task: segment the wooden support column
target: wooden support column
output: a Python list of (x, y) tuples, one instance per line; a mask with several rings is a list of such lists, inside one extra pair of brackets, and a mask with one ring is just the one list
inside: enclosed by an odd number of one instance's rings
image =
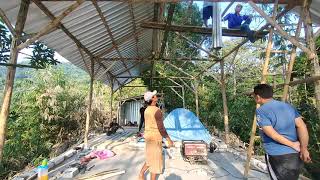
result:
[[(5, 87), (3, 95), (3, 100), (1, 108), (0, 119), (0, 163), (2, 162), (3, 152), (4, 147), (6, 138), (7, 122), (9, 114), (10, 109), (10, 105), (13, 91), (14, 81), (16, 71), (16, 67), (14, 66), (8, 66)], [(30, 0), (21, 0), (20, 8), (18, 14), (17, 21), (15, 27), (16, 37), (12, 38), (10, 54), (10, 64), (16, 65), (17, 63), (17, 59), (19, 51), (18, 47), (22, 34), (27, 16)]]
[[(252, 155), (253, 148), (254, 144), (256, 131), (257, 123), (257, 118), (255, 113), (254, 116), (254, 117), (251, 130), (249, 146), (247, 150), (247, 157), (245, 165), (244, 176), (245, 179), (249, 179), (248, 178), (250, 167), (250, 162)], [(267, 46), (266, 54), (270, 53), (269, 54), (267, 60), (267, 54), (266, 57), (265, 61), (262, 71), (261, 83), (266, 83), (266, 76), (268, 71), (269, 61), (271, 51), (272, 43), (272, 38), (273, 34), (270, 34), (269, 37), (268, 48)], [(277, 25), (276, 23), (271, 23), (271, 21), (275, 22), (278, 16), (276, 15), (278, 4), (278, 0), (276, 0), (276, 3), (274, 4), (273, 17), (272, 19), (269, 17), (263, 17), (265, 18), (269, 18), (270, 21), (269, 22), (272, 26), (272, 28), (270, 29), (274, 29), (275, 25)], [(249, 1), (250, 5), (257, 11), (261, 10), (262, 12), (263, 13), (259, 12), (259, 14), (263, 14), (264, 12), (259, 8), (251, 1)], [(256, 106), (256, 108), (257, 110), (260, 106), (258, 103)], [(274, 30), (270, 30), (270, 32), (273, 32)]]
[(221, 88), (223, 103), (224, 120), (225, 137), (225, 141), (227, 145), (229, 142), (229, 126), (228, 109), (227, 104), (226, 87), (225, 80), (224, 67), (224, 63), (223, 59), (220, 63), (221, 75)]
[(111, 80), (111, 89), (110, 104), (110, 123), (113, 119), (113, 115), (112, 117), (113, 111), (113, 105), (112, 107), (113, 103), (113, 97), (114, 93), (113, 89), (114, 85), (113, 80)]
[[(264, 63), (264, 67), (263, 67), (261, 83), (265, 83), (267, 82), (268, 68), (269, 65), (271, 52), (273, 44), (273, 37), (274, 27), (272, 26), (269, 31), (268, 44), (267, 43), (266, 55)], [(272, 20), (275, 21), (276, 19), (276, 17), (278, 5), (277, 0), (274, 6), (273, 13), (273, 15)]]
[[(312, 54), (315, 54), (315, 56), (312, 56), (308, 55), (309, 61), (310, 59), (313, 64), (313, 68), (312, 70), (313, 72), (313, 76), (319, 76), (320, 74), (319, 58), (318, 58), (316, 49), (314, 36), (313, 33), (312, 22), (310, 12), (310, 1), (306, 0), (305, 0), (304, 4), (303, 9), (305, 20), (304, 19), (305, 32), (307, 41), (307, 45), (310, 50)], [(316, 106), (318, 114), (318, 118), (320, 118), (320, 81), (315, 81), (314, 84), (315, 88), (315, 92)]]
[(182, 93), (183, 103), (183, 108), (186, 108), (185, 97), (185, 90), (184, 86), (181, 86)]
[[(296, 56), (297, 47), (295, 46), (293, 46), (290, 57), (290, 62), (289, 60), (288, 68), (286, 73), (285, 84), (282, 99), (282, 101), (287, 101), (289, 89), (289, 85), (291, 78), (291, 76), (293, 68), (295, 62)], [(302, 17), (300, 17), (297, 28), (295, 36), (297, 39), (300, 36), (302, 24)]]
[[(159, 58), (160, 48), (159, 50), (160, 44), (160, 35), (159, 30), (153, 29), (152, 40), (152, 46), (154, 58), (157, 59)], [(153, 21), (156, 22), (154, 21), (158, 22), (160, 19), (160, 15), (161, 17), (159, 10), (161, 5), (158, 3), (154, 3), (154, 14)], [(153, 85), (153, 77), (155, 73), (154, 69), (155, 67), (155, 61), (153, 61), (151, 62), (150, 79), (150, 85), (151, 89)]]
[(84, 146), (85, 148), (89, 148), (88, 145), (88, 137), (90, 125), (92, 110), (92, 102), (93, 90), (94, 74), (94, 61), (95, 60), (91, 59), (91, 66), (90, 71), (91, 69), (90, 76), (90, 85), (88, 101), (86, 113), (86, 122), (85, 129), (84, 142)]
[(198, 118), (200, 118), (199, 109), (199, 101), (198, 92), (199, 82), (196, 80), (195, 79), (194, 86), (195, 99), (196, 109), (196, 114)]

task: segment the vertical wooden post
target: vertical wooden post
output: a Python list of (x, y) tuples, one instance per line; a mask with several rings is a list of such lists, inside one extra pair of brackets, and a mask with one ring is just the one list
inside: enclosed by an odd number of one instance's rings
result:
[[(6, 138), (7, 122), (9, 114), (10, 109), (10, 105), (13, 91), (14, 81), (16, 70), (16, 66), (8, 66), (7, 74), (6, 78), (6, 82), (3, 96), (3, 100), (1, 108), (0, 119), (0, 163), (2, 160), (4, 147)], [(20, 8), (18, 14), (17, 21), (15, 27), (16, 37), (12, 38), (10, 54), (10, 64), (16, 65), (17, 63), (18, 52), (19, 53), (18, 47), (22, 34), (27, 16), (30, 0), (21, 0)]]
[[(264, 64), (263, 68), (262, 75), (261, 83), (266, 83), (266, 79), (268, 74), (268, 68), (270, 60), (271, 51), (272, 49), (273, 39), (274, 27), (271, 27), (269, 31), (268, 44), (267, 43), (266, 55)], [(276, 1), (274, 5), (273, 14), (272, 20), (276, 21), (277, 10), (278, 6), (278, 2)]]
[(112, 81), (111, 85), (111, 89), (110, 104), (110, 121), (113, 121), (113, 114), (112, 116), (113, 112), (113, 105), (112, 107), (113, 103), (113, 93), (114, 95), (113, 86), (113, 81)]
[[(287, 101), (289, 89), (289, 83), (291, 79), (291, 76), (294, 64), (296, 57), (297, 46), (293, 46), (290, 57), (290, 62), (289, 60), (288, 68), (286, 74), (284, 89), (282, 99), (282, 101)], [(302, 17), (300, 17), (299, 20), (295, 35), (296, 39), (297, 38), (300, 36), (302, 24)]]
[[(153, 29), (152, 40), (152, 46), (154, 58), (158, 59), (159, 58), (160, 38), (160, 31), (156, 29)], [(160, 16), (159, 12), (160, 8), (160, 3), (154, 3), (154, 13), (153, 22), (159, 22)], [(153, 82), (154, 70), (155, 62), (157, 61), (152, 61), (151, 63), (150, 80), (150, 87), (152, 90)]]
[(199, 84), (197, 80), (195, 80), (194, 85), (195, 100), (196, 108), (196, 114), (198, 118), (200, 118), (199, 115), (199, 105), (198, 90)]
[[(250, 160), (251, 160), (254, 143), (256, 131), (257, 122), (256, 115), (255, 113), (252, 125), (251, 133), (250, 138), (249, 146), (247, 150), (247, 157), (245, 165), (244, 176), (245, 179), (247, 179), (249, 174), (250, 164)], [(266, 51), (266, 58), (263, 67), (262, 72), (261, 83), (266, 83), (266, 78), (268, 73), (268, 69), (270, 56), (272, 45), (272, 38), (274, 30), (273, 31), (274, 27), (273, 26), (270, 30), (269, 34), (268, 43)], [(273, 20), (276, 20), (278, 3), (278, 0), (276, 0), (274, 5), (273, 14)], [(257, 110), (260, 106), (258, 103), (256, 106), (256, 108)]]
[(183, 108), (186, 108), (185, 99), (185, 90), (184, 86), (181, 86), (182, 93), (183, 103)]
[(93, 90), (94, 74), (94, 61), (95, 60), (91, 59), (91, 63), (90, 82), (89, 94), (87, 107), (86, 114), (86, 123), (85, 128), (84, 143), (84, 147), (87, 148), (88, 148), (88, 137), (90, 125), (92, 110), (92, 102)]
[[(316, 55), (312, 57), (312, 56), (308, 58), (313, 62), (313, 76), (319, 76), (320, 74), (319, 58), (318, 58), (316, 50), (315, 41), (313, 34), (312, 21), (311, 22), (310, 9), (309, 11), (310, 6), (310, 2), (311, 1), (305, 0), (303, 8), (304, 8), (304, 15), (305, 19), (304, 23), (305, 27), (305, 31), (307, 42), (308, 47), (312, 53)], [(315, 88), (315, 92), (316, 106), (318, 114), (318, 117), (320, 117), (320, 81), (315, 81), (314, 84)]]
[(224, 60), (222, 60), (220, 61), (221, 77), (221, 87), (223, 103), (224, 119), (225, 136), (225, 141), (227, 145), (229, 142), (229, 126), (228, 109), (227, 105), (226, 88), (225, 80), (224, 67)]

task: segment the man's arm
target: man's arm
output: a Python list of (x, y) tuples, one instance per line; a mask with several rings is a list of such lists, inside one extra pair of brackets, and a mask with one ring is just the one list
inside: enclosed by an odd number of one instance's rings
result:
[(281, 144), (283, 144), (287, 146), (291, 147), (297, 151), (300, 152), (300, 143), (298, 142), (293, 142), (283, 136), (277, 132), (276, 131), (272, 126), (263, 126), (262, 129), (264, 133), (275, 141), (276, 141)]
[(295, 119), (295, 124), (297, 129), (298, 139), (299, 137), (301, 151), (300, 156), (301, 159), (306, 162), (310, 162), (311, 160), (309, 153), (307, 148), (309, 139), (308, 131), (306, 125), (301, 117), (299, 117)]
[(225, 21), (229, 19), (230, 14), (227, 14), (226, 16), (222, 18), (222, 21)]

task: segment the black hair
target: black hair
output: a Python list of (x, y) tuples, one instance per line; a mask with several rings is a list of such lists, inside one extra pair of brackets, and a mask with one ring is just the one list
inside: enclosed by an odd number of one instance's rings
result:
[(150, 101), (146, 101), (144, 102), (148, 105), (151, 105), (152, 104), (152, 100), (148, 100)]
[(261, 98), (268, 99), (273, 97), (273, 88), (267, 84), (259, 84), (255, 86), (254, 89), (254, 93), (255, 95), (259, 95)]

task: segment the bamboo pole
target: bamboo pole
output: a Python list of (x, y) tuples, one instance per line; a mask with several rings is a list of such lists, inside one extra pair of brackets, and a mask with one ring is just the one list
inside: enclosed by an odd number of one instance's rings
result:
[[(291, 76), (292, 72), (296, 57), (297, 53), (296, 55), (297, 47), (295, 46), (293, 46), (290, 57), (290, 62), (289, 60), (288, 68), (286, 74), (285, 83), (283, 92), (282, 101), (287, 101), (289, 89), (289, 83), (291, 79)], [(297, 39), (300, 36), (302, 24), (302, 18), (300, 17), (297, 28), (295, 36)]]
[(183, 108), (186, 108), (185, 97), (185, 90), (184, 86), (181, 86), (182, 93), (183, 101)]
[(0, 16), (2, 20), (3, 20), (5, 24), (8, 28), (11, 34), (15, 37), (17, 37), (16, 31), (15, 30), (10, 22), (10, 21), (3, 10), (0, 8)]
[(195, 80), (194, 85), (195, 100), (196, 108), (196, 114), (198, 118), (200, 117), (199, 110), (199, 101), (198, 92), (199, 84), (197, 80)]
[[(14, 80), (16, 71), (16, 67), (14, 66), (9, 66), (8, 69), (6, 79), (5, 87), (4, 91), (3, 100), (1, 108), (0, 119), (0, 163), (2, 162), (3, 152), (4, 147), (6, 138), (7, 122), (9, 114), (10, 106), (13, 90)], [(16, 65), (17, 63), (17, 59), (19, 51), (18, 46), (18, 44), (20, 41), (24, 27), (27, 16), (30, 0), (21, 0), (21, 2), (15, 27), (15, 31), (17, 36), (12, 38), (10, 56), (10, 64)]]
[(286, 32), (274, 21), (261, 9), (254, 3), (252, 1), (248, 1), (248, 2), (251, 6), (254, 9), (268, 22), (273, 26), (274, 26), (276, 30), (275, 32), (292, 43), (292, 44), (296, 46), (303, 51), (308, 55), (309, 59), (314, 59), (316, 55), (316, 54), (306, 47), (301, 44), (300, 43), (296, 38), (292, 37)]
[[(247, 150), (247, 157), (245, 165), (244, 176), (245, 179), (249, 179), (248, 178), (250, 167), (250, 160), (251, 160), (254, 143), (256, 131), (257, 124), (256, 126), (257, 120), (256, 114), (254, 114), (254, 118), (253, 120), (250, 138), (249, 146)], [(270, 34), (269, 37), (268, 47), (267, 48), (266, 53), (268, 56), (268, 60), (266, 55), (266, 57), (264, 65), (262, 71), (261, 83), (266, 83), (266, 77), (268, 69), (269, 63), (270, 54), (272, 45), (272, 38), (273, 34)], [(268, 17), (271, 21), (278, 19), (276, 13), (277, 15), (278, 0), (276, 0), (276, 3), (274, 4), (273, 17), (272, 19)], [(256, 12), (259, 8), (251, 1), (249, 1), (249, 2), (252, 7), (256, 7)], [(269, 20), (269, 22), (272, 26), (272, 32), (271, 30), (269, 31), (273, 33), (274, 26), (278, 24), (274, 23), (276, 24), (272, 24)], [(256, 106), (256, 108), (257, 110), (260, 106), (258, 103)], [(261, 11), (260, 14), (262, 14)]]
[(173, 64), (169, 62), (165, 61), (166, 64), (168, 64), (175, 69), (184, 74), (192, 78), (193, 78), (193, 76), (183, 70), (181, 69), (183, 68), (180, 68)]
[(88, 137), (90, 125), (92, 110), (92, 102), (93, 90), (94, 74), (94, 62), (91, 58), (90, 79), (90, 83), (89, 96), (87, 108), (86, 117), (85, 136), (84, 134), (84, 147), (87, 148), (88, 148)]
[(0, 63), (0, 66), (10, 66), (22, 68), (30, 68), (39, 69), (43, 69), (43, 67), (31, 66), (31, 65), (17, 64), (4, 63)]
[(57, 26), (59, 26), (62, 19), (66, 17), (66, 16), (72, 12), (81, 5), (84, 1), (85, 0), (77, 0), (77, 2), (73, 4), (69, 7), (63, 12), (58, 16), (55, 19), (42, 29), (34, 36), (29, 39), (24, 43), (19, 45), (18, 48), (19, 50), (23, 49), (27, 47), (31, 44), (38, 40), (39, 40), (40, 37), (47, 34), (53, 30), (51, 29), (57, 28)]
[(113, 106), (112, 108), (113, 102), (113, 97), (114, 93), (113, 86), (114, 85), (112, 79), (111, 82), (111, 89), (110, 104), (110, 122), (114, 121), (113, 120), (113, 115), (112, 117), (113, 111)]
[(211, 53), (202, 47), (198, 44), (194, 42), (180, 33), (179, 32), (175, 32), (176, 34), (177, 35), (182, 38), (186, 40), (189, 44), (196, 47), (196, 48), (201, 50), (208, 54), (210, 58), (211, 57), (216, 59), (220, 59), (219, 57)]
[[(315, 44), (315, 40), (313, 34), (312, 22), (310, 12), (310, 1), (306, 0), (305, 0), (303, 9), (304, 13), (305, 21), (304, 20), (306, 38), (307, 40), (307, 44), (310, 49), (311, 53), (316, 54), (314, 57), (310, 56), (308, 57), (311, 61), (313, 64), (313, 76), (318, 76), (320, 75), (320, 71), (319, 58), (317, 55), (317, 52)], [(316, 81), (314, 82), (315, 90), (315, 94), (316, 106), (318, 114), (318, 118), (320, 118), (320, 81)]]
[[(274, 27), (272, 25), (272, 28), (270, 28), (269, 33), (268, 42), (266, 51), (266, 55), (263, 69), (262, 74), (261, 84), (262, 83), (266, 83), (266, 80), (268, 72), (268, 68), (270, 60), (271, 50), (272, 50), (273, 38)], [(275, 21), (276, 19), (276, 17), (278, 5), (277, 0), (276, 2), (273, 9), (273, 15), (272, 20)]]
[(228, 109), (227, 103), (226, 88), (225, 80), (224, 67), (224, 63), (223, 59), (220, 63), (221, 75), (221, 90), (223, 102), (224, 121), (225, 135), (225, 141), (227, 145), (229, 142), (229, 126)]

